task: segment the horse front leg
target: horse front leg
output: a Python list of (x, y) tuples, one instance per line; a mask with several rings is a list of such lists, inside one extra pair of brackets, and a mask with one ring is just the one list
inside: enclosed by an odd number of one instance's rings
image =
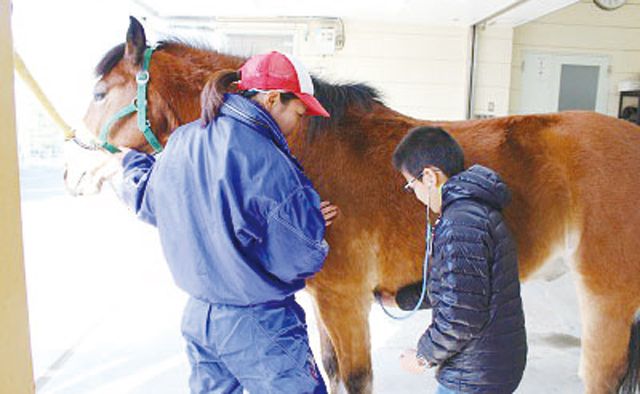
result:
[[(327, 373), (329, 393), (338, 393), (338, 389), (341, 382), (339, 372), (339, 367), (337, 355), (333, 344), (325, 326), (319, 317), (317, 321), (320, 339), (320, 346), (322, 362), (326, 375)], [(316, 310), (316, 315), (319, 316), (319, 311)]]
[[(319, 316), (323, 323), (330, 340), (331, 348), (324, 348), (330, 353), (326, 353), (323, 348), (323, 361), (329, 375), (333, 370), (344, 384), (349, 394), (372, 394), (372, 383), (373, 377), (370, 350), (370, 337), (368, 319), (371, 306), (371, 295), (365, 291), (340, 293), (330, 289), (315, 291), (315, 298)], [(333, 390), (337, 389), (337, 381)]]

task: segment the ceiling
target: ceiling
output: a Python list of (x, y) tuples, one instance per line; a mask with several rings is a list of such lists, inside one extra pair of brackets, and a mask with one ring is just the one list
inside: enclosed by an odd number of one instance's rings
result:
[(513, 26), (517, 26), (578, 1), (579, 0), (393, 0), (326, 0), (320, 1), (298, 0), (231, 0), (222, 1), (200, 0), (131, 0), (136, 4), (161, 17), (244, 17), (307, 16), (323, 16), (385, 21), (395, 21), (400, 20), (413, 24), (456, 25), (472, 25), (490, 18), (495, 23)]

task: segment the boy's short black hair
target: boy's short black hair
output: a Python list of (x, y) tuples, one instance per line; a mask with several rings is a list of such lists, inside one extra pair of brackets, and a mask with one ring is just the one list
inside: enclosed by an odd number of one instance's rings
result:
[(425, 126), (412, 129), (402, 140), (396, 148), (393, 154), (393, 165), (399, 171), (405, 171), (416, 177), (420, 174), (423, 169), (427, 167), (435, 167), (439, 169), (448, 177), (454, 176), (464, 170), (464, 154), (462, 149), (455, 139), (444, 130), (438, 127), (428, 127)]

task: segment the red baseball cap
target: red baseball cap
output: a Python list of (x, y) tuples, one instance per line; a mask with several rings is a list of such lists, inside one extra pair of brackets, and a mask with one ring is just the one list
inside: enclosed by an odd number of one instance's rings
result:
[(329, 117), (330, 115), (314, 96), (314, 89), (310, 74), (298, 60), (290, 56), (274, 51), (273, 52), (253, 56), (244, 63), (240, 70), (241, 79), (238, 84), (239, 90), (280, 90), (292, 93), (300, 99), (305, 105), (307, 109), (306, 115)]

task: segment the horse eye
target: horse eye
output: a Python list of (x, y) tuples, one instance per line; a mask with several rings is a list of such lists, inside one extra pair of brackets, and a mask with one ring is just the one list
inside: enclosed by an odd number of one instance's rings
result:
[(94, 92), (94, 101), (98, 102), (102, 100), (106, 97), (106, 92), (100, 91), (98, 92)]

